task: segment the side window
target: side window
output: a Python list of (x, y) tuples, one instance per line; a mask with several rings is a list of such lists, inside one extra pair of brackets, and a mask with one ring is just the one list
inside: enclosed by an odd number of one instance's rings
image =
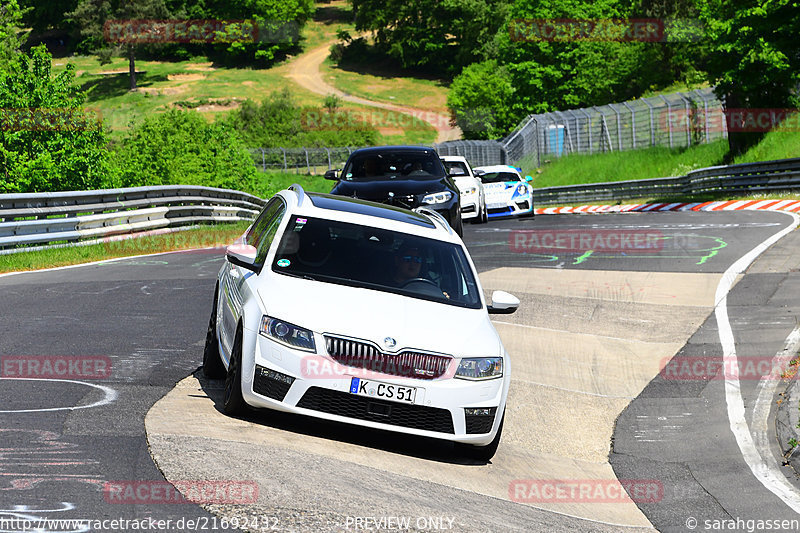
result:
[(263, 263), (285, 211), (285, 205), (282, 199), (278, 197), (270, 201), (259, 216), (248, 233), (246, 239), (246, 243), (253, 246), (257, 249), (256, 263)]

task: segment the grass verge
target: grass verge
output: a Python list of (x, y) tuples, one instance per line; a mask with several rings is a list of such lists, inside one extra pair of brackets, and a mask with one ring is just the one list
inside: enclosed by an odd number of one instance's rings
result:
[(162, 235), (154, 235), (82, 246), (68, 246), (43, 250), (0, 255), (0, 273), (43, 269), (112, 259), (117, 258), (181, 250), (212, 247), (219, 248), (226, 246), (240, 236), (249, 225), (249, 221), (237, 223), (210, 225)]

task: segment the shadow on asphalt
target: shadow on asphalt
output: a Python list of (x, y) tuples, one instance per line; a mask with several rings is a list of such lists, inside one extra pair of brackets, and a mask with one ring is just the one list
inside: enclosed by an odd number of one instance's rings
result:
[[(272, 428), (318, 438), (327, 439), (381, 450), (391, 453), (443, 463), (456, 464), (468, 466), (484, 466), (489, 463), (459, 456), (457, 447), (451, 442), (436, 439), (403, 434), (329, 421), (306, 416), (265, 409), (250, 408), (247, 414), (239, 419), (263, 426), (266, 430)], [(198, 380), (202, 389), (213, 402), (216, 410), (225, 416), (222, 406), (223, 399), (224, 381), (209, 379), (204, 376), (201, 367), (192, 374)]]

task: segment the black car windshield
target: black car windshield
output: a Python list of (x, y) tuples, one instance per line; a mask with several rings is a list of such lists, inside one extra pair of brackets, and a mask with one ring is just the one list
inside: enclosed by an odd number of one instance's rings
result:
[(398, 150), (394, 151), (370, 151), (360, 154), (353, 155), (349, 160), (342, 174), (342, 179), (346, 181), (367, 181), (396, 178), (422, 180), (439, 179), (445, 176), (444, 168), (436, 153), (432, 150)]
[(394, 293), (456, 306), (477, 309), (481, 307), (476, 281), (463, 248), (455, 244), (383, 229), (325, 219), (293, 216), (282, 237), (271, 267), (276, 273), (321, 281)]
[(514, 182), (523, 181), (518, 174), (511, 172), (492, 172), (484, 174), (480, 177), (481, 181), (485, 184), (490, 183)]

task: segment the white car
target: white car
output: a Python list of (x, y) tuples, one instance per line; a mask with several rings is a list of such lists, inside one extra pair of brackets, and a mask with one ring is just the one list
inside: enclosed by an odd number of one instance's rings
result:
[(202, 366), (207, 377), (225, 377), (224, 411), (232, 416), (242, 414), (248, 406), (273, 409), (362, 426), (454, 441), (465, 455), (488, 461), (495, 452), (500, 438), (510, 378), (509, 357), (487, 313), (512, 313), (520, 301), (504, 291), (495, 291), (488, 306), (474, 266), (461, 239), (437, 212), (423, 207), (413, 211), (352, 198), (306, 192), (297, 184), (273, 196), (239, 242), (230, 247), (219, 273)]
[(477, 167), (474, 170), (483, 183), (486, 194), (486, 199), (489, 218), (513, 216), (534, 216), (533, 191), (529, 176), (523, 178), (519, 168), (508, 165), (495, 165), (491, 166)]
[(488, 220), (485, 194), (482, 182), (474, 173), (466, 158), (462, 156), (440, 156), (448, 174), (455, 182), (460, 192), (460, 204), (462, 220), (478, 223), (484, 223)]

